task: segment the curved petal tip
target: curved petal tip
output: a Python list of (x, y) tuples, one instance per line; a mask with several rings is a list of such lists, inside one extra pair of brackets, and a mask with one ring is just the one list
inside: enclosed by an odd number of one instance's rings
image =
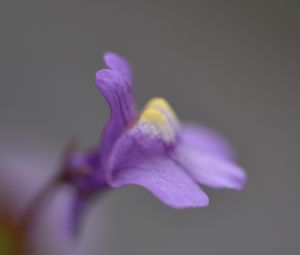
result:
[(132, 69), (130, 65), (127, 60), (123, 57), (113, 52), (105, 52), (103, 56), (104, 61), (107, 66), (108, 67), (113, 70), (118, 71), (131, 85), (133, 76), (132, 75)]

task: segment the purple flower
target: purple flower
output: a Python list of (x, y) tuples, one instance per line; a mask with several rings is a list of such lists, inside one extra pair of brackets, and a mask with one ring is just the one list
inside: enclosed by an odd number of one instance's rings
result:
[[(221, 188), (242, 189), (246, 180), (245, 172), (234, 163), (234, 153), (227, 141), (215, 132), (205, 127), (187, 123), (181, 123), (167, 101), (161, 98), (151, 99), (146, 105), (141, 113), (137, 111), (133, 95), (133, 77), (130, 65), (121, 57), (114, 53), (109, 52), (104, 55), (104, 60), (108, 68), (98, 71), (96, 75), (96, 85), (105, 99), (110, 109), (110, 118), (104, 129), (100, 144), (86, 152), (80, 152), (74, 144), (68, 147), (61, 167), (57, 176), (53, 177), (53, 171), (44, 171), (51, 165), (47, 163), (35, 164), (41, 157), (36, 153), (28, 159), (14, 153), (7, 153), (13, 157), (9, 160), (1, 150), (0, 155), (0, 225), (3, 225), (1, 221), (3, 205), (10, 209), (13, 221), (22, 231), (22, 244), (29, 240), (29, 245), (36, 250), (45, 250), (45, 247), (54, 247), (58, 249), (54, 254), (74, 254), (75, 250), (81, 255), (79, 247), (74, 245), (75, 241), (74, 237), (84, 210), (94, 196), (112, 188), (117, 188), (131, 184), (142, 186), (151, 192), (164, 203), (175, 208), (198, 207), (206, 206), (210, 200), (198, 184), (205, 185), (217, 189)], [(26, 151), (31, 151), (26, 147)]]
[(208, 205), (209, 199), (202, 189), (198, 185), (198, 183), (217, 189), (221, 188), (242, 189), (245, 183), (246, 177), (245, 172), (234, 163), (234, 153), (227, 141), (215, 132), (205, 127), (180, 122), (168, 102), (162, 98), (153, 98), (146, 105), (140, 114), (137, 110), (133, 95), (133, 77), (131, 68), (127, 61), (115, 53), (107, 52), (104, 56), (104, 60), (108, 68), (96, 72), (96, 85), (105, 99), (110, 109), (110, 118), (104, 129), (100, 145), (91, 152), (84, 154), (71, 155), (67, 167), (69, 180), (87, 193), (105, 189), (109, 187), (118, 188), (130, 184), (139, 185), (147, 189), (167, 205), (177, 208), (194, 207), (202, 207)]

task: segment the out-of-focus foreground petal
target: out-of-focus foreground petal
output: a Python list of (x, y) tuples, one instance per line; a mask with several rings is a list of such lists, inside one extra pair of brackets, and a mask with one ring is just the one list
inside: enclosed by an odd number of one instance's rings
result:
[(48, 156), (46, 151), (44, 154), (41, 150), (26, 148), (14, 148), (7, 146), (7, 149), (0, 148), (0, 202), (5, 203), (13, 214), (12, 216), (16, 218), (20, 217), (24, 212), (32, 201), (43, 187), (52, 179), (55, 173), (55, 166), (53, 158), (55, 157), (50, 151)]
[[(58, 162), (55, 154), (35, 148), (34, 149), (18, 147), (9, 145), (11, 146), (5, 146), (11, 150), (0, 148), (0, 211), (9, 211), (11, 219), (16, 224), (24, 215), (43, 189), (52, 179), (56, 173), (57, 165), (53, 162)], [(26, 238), (25, 243), (30, 255), (51, 254), (61, 255), (78, 254), (84, 254), (80, 247), (85, 246), (89, 241), (87, 237), (90, 237), (89, 233), (95, 230), (86, 231), (85, 236), (79, 236), (74, 239), (71, 215), (74, 202), (76, 198), (73, 188), (69, 186), (62, 186), (54, 189), (49, 196), (46, 196), (34, 217), (32, 223), (25, 234)]]
[(79, 231), (74, 236), (74, 222), (71, 216), (75, 198), (77, 199), (75, 189), (68, 185), (61, 185), (43, 204), (41, 210), (34, 223), (29, 239), (29, 254), (40, 255), (76, 255), (89, 254), (96, 249), (99, 250), (99, 254), (101, 254), (101, 240), (103, 237), (103, 225), (99, 213), (95, 214), (94, 208), (88, 208), (84, 215), (85, 220), (81, 222)]

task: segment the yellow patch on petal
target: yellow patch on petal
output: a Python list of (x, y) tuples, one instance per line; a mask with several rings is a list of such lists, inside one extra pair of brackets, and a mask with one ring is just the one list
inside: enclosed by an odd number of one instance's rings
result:
[(177, 116), (175, 112), (172, 108), (168, 101), (163, 98), (153, 98), (149, 100), (149, 101), (146, 105), (145, 109), (151, 108), (155, 108), (161, 111), (165, 114), (166, 114), (170, 122), (177, 128), (179, 125), (179, 121)]
[(141, 113), (140, 118), (138, 124), (143, 131), (161, 137), (166, 143), (172, 142), (175, 138), (178, 126), (179, 126), (178, 121), (176, 115), (167, 101), (161, 98), (154, 98), (149, 101), (146, 106), (144, 111)]
[(152, 108), (147, 108), (149, 109), (145, 109), (143, 113), (141, 114), (140, 119), (142, 121), (144, 121), (152, 123), (156, 125), (165, 129), (169, 128), (168, 125), (167, 119), (166, 118), (159, 110)]

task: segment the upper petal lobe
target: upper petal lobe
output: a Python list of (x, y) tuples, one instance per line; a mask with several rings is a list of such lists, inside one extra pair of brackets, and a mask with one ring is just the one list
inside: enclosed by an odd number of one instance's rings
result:
[(108, 156), (115, 142), (130, 123), (132, 123), (138, 117), (132, 90), (132, 76), (130, 67), (126, 60), (119, 56), (113, 53), (106, 53), (104, 57), (105, 61), (109, 68), (101, 70), (96, 73), (96, 84), (109, 106), (111, 114), (108, 122), (103, 132), (101, 144), (101, 151), (102, 159), (106, 159)]

